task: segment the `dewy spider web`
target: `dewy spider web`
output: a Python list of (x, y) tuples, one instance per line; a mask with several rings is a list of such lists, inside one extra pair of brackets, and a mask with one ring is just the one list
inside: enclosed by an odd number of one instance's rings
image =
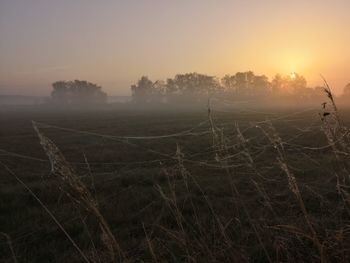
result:
[[(162, 139), (173, 138), (177, 138), (189, 136), (193, 136), (195, 137), (207, 135), (211, 132), (207, 131), (194, 132), (199, 128), (204, 126), (209, 122), (206, 120), (201, 122), (191, 129), (175, 133), (155, 136), (120, 136), (108, 135), (95, 132), (84, 131), (38, 122), (35, 123), (41, 128), (51, 128), (77, 134), (103, 138), (103, 139), (112, 140), (138, 147), (145, 148), (130, 142), (129, 140), (142, 141)], [(156, 159), (148, 161), (122, 162), (91, 162), (90, 164), (95, 165), (102, 164), (109, 165), (117, 164), (123, 165), (142, 164), (163, 161), (167, 159), (174, 160), (174, 156), (152, 149), (146, 148), (145, 150), (161, 156), (166, 159)], [(263, 121), (252, 121), (250, 126), (243, 130), (242, 133), (255, 128), (256, 125), (265, 123), (268, 121), (298, 121), (298, 119), (292, 119), (291, 117), (307, 112), (312, 111), (312, 109), (304, 110)], [(0, 148), (0, 155), (10, 156), (41, 162), (47, 162), (47, 160), (8, 151)], [(286, 146), (297, 149), (298, 148), (302, 148), (312, 150), (319, 150), (331, 147), (329, 144), (318, 147), (303, 146), (291, 143), (290, 142), (294, 138), (290, 138), (284, 142)], [(197, 157), (201, 155), (207, 155), (217, 151), (210, 146), (199, 153), (188, 154), (188, 158)], [(218, 167), (218, 166), (208, 163), (213, 160), (206, 160), (198, 161), (185, 159), (185, 161), (202, 166)], [(229, 128), (233, 127), (231, 123), (224, 123), (219, 125), (221, 129), (224, 127)], [(301, 131), (293, 137), (295, 138), (299, 137), (306, 133)], [(233, 139), (236, 135), (225, 135), (225, 139)], [(78, 162), (72, 162), (72, 164), (79, 165), (84, 165), (84, 163)], [(261, 146), (259, 150), (263, 151), (266, 146)], [(309, 125), (306, 130), (310, 129), (314, 125)], [(232, 157), (239, 155), (239, 153), (235, 153)], [(252, 140), (252, 138), (248, 138), (248, 140)]]
[[(172, 134), (161, 135), (157, 136), (120, 136), (108, 135), (94, 132), (84, 131), (52, 125), (41, 123), (35, 123), (41, 128), (50, 128), (78, 134), (86, 135), (103, 138), (109, 140), (114, 140), (120, 142), (125, 143), (131, 146), (143, 148), (143, 150), (156, 154), (169, 159), (174, 159), (174, 156), (155, 150), (143, 147), (130, 142), (129, 140), (152, 140), (161, 139), (182, 137), (189, 136), (199, 136), (206, 135), (211, 132), (207, 131), (195, 132), (196, 129), (205, 125), (208, 121), (207, 120), (201, 122), (193, 128), (180, 132)], [(202, 160), (200, 161), (196, 160), (185, 159), (185, 161), (191, 163), (196, 164), (201, 166), (218, 167), (214, 164), (210, 164), (210, 160)], [(273, 119), (271, 119), (268, 121), (281, 120), (285, 117), (289, 117), (304, 113), (312, 110), (309, 109), (282, 116), (279, 116)], [(204, 152), (203, 154), (215, 153), (215, 148), (214, 150), (212, 146), (208, 147), (209, 151)], [(260, 124), (268, 122), (266, 121), (261, 121), (257, 122), (251, 122), (253, 123)], [(252, 127), (249, 127), (242, 131), (243, 133), (247, 130), (254, 128), (254, 124)], [(187, 156), (191, 157), (201, 155), (201, 153), (191, 155), (191, 154)], [(150, 162), (156, 162), (160, 160), (158, 159), (150, 161), (146, 161), (145, 163)], [(303, 136), (303, 132), (300, 132), (300, 133), (294, 137)], [(235, 135), (230, 136), (226, 136), (226, 138), (234, 137)], [(130, 164), (135, 163), (143, 163), (141, 162), (130, 162)], [(296, 145), (290, 144), (288, 145), (292, 147)], [(240, 155), (239, 153), (230, 156)], [(289, 119), (290, 122), (294, 119)], [(234, 168), (237, 165), (233, 165)], [(306, 129), (308, 129), (312, 126), (311, 126)]]
[[(205, 131), (196, 132), (196, 128), (204, 126), (207, 122), (207, 121), (202, 122), (194, 128), (186, 130), (182, 132), (157, 136), (113, 136), (92, 132), (71, 129), (47, 124), (37, 123), (40, 128), (61, 130), (66, 132), (90, 136), (123, 143), (134, 147), (138, 147), (146, 151), (162, 156), (165, 159), (158, 159), (142, 162), (128, 162), (128, 164), (145, 163), (153, 162), (158, 163), (164, 160), (173, 160), (175, 156), (141, 146), (130, 142), (130, 140), (141, 141), (174, 138), (179, 138), (187, 136), (192, 136), (197, 137), (209, 134), (211, 132)], [(314, 122), (302, 128), (294, 127), (297, 132), (288, 138), (282, 141), (286, 150), (301, 150), (303, 146), (291, 143), (298, 138), (312, 131), (315, 126)], [(283, 121), (287, 122), (298, 121), (298, 119), (290, 118), (305, 111), (300, 111), (300, 112), (284, 116), (280, 116), (272, 119), (257, 122), (251, 121), (248, 126), (240, 132), (244, 134), (247, 133), (251, 130), (257, 128), (256, 125), (260, 125), (272, 121)], [(186, 154), (188, 158), (183, 160), (196, 165), (207, 166), (218, 168), (222, 168), (224, 166), (212, 165), (211, 160), (193, 160), (188, 159), (196, 156), (195, 152), (194, 154)], [(249, 148), (250, 152), (253, 157), (263, 154), (265, 150), (272, 147), (271, 145), (265, 145), (256, 143)], [(32, 157), (2, 150), (0, 150), (2, 154), (20, 158), (27, 158), (30, 160), (42, 162), (47, 160)], [(230, 133), (224, 136), (228, 140), (231, 147), (235, 147), (238, 146), (234, 143), (237, 135), (234, 133)], [(238, 150), (234, 153), (225, 157), (227, 159), (233, 159), (240, 162), (242, 161), (238, 158), (243, 152)], [(216, 150), (214, 146), (208, 146), (204, 155), (214, 154)], [(217, 124), (219, 128), (229, 128), (234, 124), (229, 123)], [(253, 142), (258, 136), (248, 137), (246, 139), (248, 143)], [(320, 147), (316, 147), (312, 150), (320, 150), (325, 148), (323, 147), (331, 147), (331, 145), (327, 145)], [(240, 166), (237, 163), (231, 166)], [(71, 162), (74, 164), (84, 164), (82, 163), (77, 163)], [(110, 195), (106, 200), (112, 198)], [(102, 164), (97, 162), (96, 162), (96, 164)], [(311, 160), (313, 158), (309, 156)]]

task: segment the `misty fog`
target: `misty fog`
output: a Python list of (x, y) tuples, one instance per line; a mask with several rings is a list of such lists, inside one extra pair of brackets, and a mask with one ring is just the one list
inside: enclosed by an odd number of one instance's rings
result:
[[(323, 86), (310, 87), (304, 77), (296, 73), (284, 76), (278, 74), (271, 80), (264, 75), (256, 75), (251, 71), (239, 72), (232, 75), (228, 74), (221, 78), (197, 73), (178, 74), (171, 78), (153, 81), (146, 76), (142, 76), (135, 84), (130, 87), (130, 96), (108, 96), (99, 85), (84, 80), (64, 81), (57, 81), (47, 88), (51, 91), (51, 96), (46, 97), (30, 96), (0, 95), (0, 105), (33, 105), (40, 107), (55, 109), (96, 109), (110, 107), (121, 107), (127, 109), (165, 108), (172, 109), (203, 109), (209, 105), (220, 108), (244, 108), (248, 107), (257, 108), (285, 107), (296, 108), (313, 106), (318, 108), (326, 99), (327, 95)], [(333, 94), (340, 106), (347, 106), (350, 101), (350, 83), (343, 88), (343, 93), (338, 95)], [(323, 79), (325, 87), (327, 82)]]

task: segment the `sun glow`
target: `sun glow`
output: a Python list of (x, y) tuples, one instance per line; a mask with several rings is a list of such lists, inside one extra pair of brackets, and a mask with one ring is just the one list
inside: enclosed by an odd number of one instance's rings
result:
[(291, 80), (292, 79), (295, 79), (296, 77), (296, 73), (294, 72), (293, 71), (290, 75)]

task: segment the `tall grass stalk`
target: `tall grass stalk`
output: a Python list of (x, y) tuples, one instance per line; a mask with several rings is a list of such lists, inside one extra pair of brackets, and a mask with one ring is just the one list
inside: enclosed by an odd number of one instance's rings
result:
[[(223, 131), (223, 130), (216, 127), (213, 120), (212, 115), (212, 111), (210, 107), (210, 103), (208, 103), (208, 117), (212, 133), (213, 143), (213, 148), (217, 150), (215, 157), (216, 161), (221, 165), (223, 169), (226, 173), (229, 179), (230, 184), (232, 193), (237, 197), (241, 205), (242, 209), (250, 224), (266, 257), (269, 262), (273, 262), (264, 244), (261, 236), (256, 226), (251, 217), (238, 189), (232, 178), (231, 171), (227, 163), (228, 158), (225, 158), (229, 155), (228, 152), (229, 147), (227, 146)], [(220, 135), (218, 137), (218, 130)]]
[(83, 182), (82, 182), (56, 145), (44, 135), (40, 131), (34, 121), (33, 123), (33, 127), (39, 138), (41, 144), (50, 161), (52, 173), (60, 179), (68, 189), (68, 193), (74, 198), (80, 206), (90, 212), (98, 221), (101, 232), (101, 239), (108, 251), (112, 262), (114, 262), (118, 259), (121, 261), (125, 259), (125, 256), (114, 236), (107, 222), (100, 212), (97, 202)]
[(261, 127), (264, 133), (270, 141), (277, 153), (277, 160), (280, 167), (282, 171), (286, 174), (288, 181), (289, 188), (295, 196), (311, 234), (312, 240), (319, 252), (321, 262), (325, 262), (326, 258), (325, 254), (324, 247), (319, 238), (308, 213), (297, 182), (296, 178), (292, 172), (289, 168), (285, 151), (282, 140), (273, 126), (271, 122), (266, 122), (266, 128)]

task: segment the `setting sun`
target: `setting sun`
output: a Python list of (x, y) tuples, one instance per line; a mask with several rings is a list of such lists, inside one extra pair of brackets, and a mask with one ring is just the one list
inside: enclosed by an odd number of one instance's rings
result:
[(291, 80), (292, 79), (295, 79), (296, 77), (296, 73), (294, 72), (293, 71), (290, 75)]

